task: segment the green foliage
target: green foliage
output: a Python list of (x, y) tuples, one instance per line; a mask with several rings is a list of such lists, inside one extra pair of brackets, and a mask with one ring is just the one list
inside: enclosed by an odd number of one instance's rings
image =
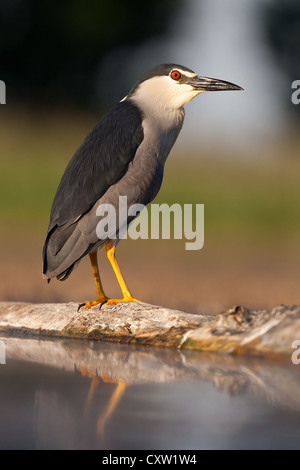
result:
[[(18, 99), (32, 103), (45, 103), (59, 105), (61, 98), (64, 106), (70, 103), (90, 105), (95, 92), (95, 85), (101, 60), (112, 51), (122, 46), (129, 50), (146, 39), (165, 33), (183, 0), (153, 0), (141, 3), (137, 0), (91, 0), (84, 2), (77, 0), (18, 0), (18, 1), (0, 1), (0, 51), (1, 79), (9, 84), (10, 101)], [(122, 68), (125, 63), (119, 58), (120, 84), (123, 79)], [(123, 61), (127, 60), (125, 55)]]
[[(298, 159), (289, 159), (289, 153), (293, 155), (293, 146), (286, 147), (285, 160), (270, 159), (268, 164), (246, 164), (234, 159), (208, 157), (204, 152), (196, 157), (172, 158), (177, 151), (176, 147), (168, 159), (162, 188), (154, 202), (159, 203), (205, 203), (205, 237), (229, 235), (240, 239), (241, 234), (252, 236), (274, 236), (292, 235), (299, 236), (300, 228), (299, 203), (300, 198), (299, 169)], [(1, 147), (0, 152), (1, 169), (0, 176), (0, 217), (3, 224), (25, 224), (47, 228), (50, 209), (56, 188), (67, 164), (77, 146), (95, 122), (95, 117), (76, 116), (42, 116), (10, 115), (4, 112), (0, 128)], [(19, 129), (17, 135), (13, 134), (15, 128)], [(295, 148), (299, 148), (296, 141)]]
[(300, 80), (300, 63), (299, 59), (300, 45), (300, 2), (297, 0), (274, 0), (266, 3), (262, 6), (263, 16), (263, 20), (265, 31), (265, 36), (275, 59), (280, 68), (282, 74), (286, 76), (289, 81), (286, 87), (285, 103), (293, 113), (295, 117), (300, 117), (300, 107), (292, 104), (290, 99), (291, 93), (291, 84), (296, 80)]

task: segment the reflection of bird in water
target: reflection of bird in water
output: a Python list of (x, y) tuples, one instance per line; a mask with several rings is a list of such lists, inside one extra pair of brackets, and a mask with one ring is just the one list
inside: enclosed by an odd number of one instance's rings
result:
[[(152, 201), (159, 191), (163, 177), (165, 161), (175, 142), (182, 127), (184, 119), (184, 105), (193, 99), (197, 95), (206, 91), (241, 90), (239, 86), (220, 80), (199, 76), (188, 68), (174, 64), (163, 64), (153, 68), (141, 77), (122, 101), (110, 109), (88, 135), (71, 159), (59, 184), (52, 206), (48, 231), (43, 250), (43, 276), (49, 281), (55, 277), (60, 280), (65, 280), (84, 256), (89, 255), (96, 285), (97, 299), (80, 305), (86, 308), (99, 304), (135, 301), (116, 261), (115, 250), (120, 238), (126, 231), (130, 222), (136, 217), (137, 213), (128, 215), (128, 208), (136, 204), (146, 205)], [(103, 292), (98, 266), (97, 250), (105, 245), (106, 253), (120, 286), (123, 295), (122, 299), (111, 299)], [(116, 216), (112, 234), (103, 227), (99, 232), (99, 207), (107, 205), (114, 208)], [(127, 210), (125, 220), (120, 222), (119, 217), (120, 212), (119, 201), (120, 196), (126, 197)]]
[(113, 413), (122, 397), (126, 389), (127, 385), (125, 381), (121, 380), (115, 380), (111, 378), (104, 376), (99, 377), (95, 374), (90, 372), (84, 368), (80, 368), (80, 373), (84, 376), (86, 376), (92, 379), (87, 398), (85, 408), (85, 413), (88, 413), (89, 408), (90, 408), (95, 391), (100, 382), (108, 383), (112, 383), (116, 384), (116, 387), (103, 413), (99, 415), (97, 422), (97, 437), (100, 438), (104, 435), (104, 431), (105, 425), (108, 420)]

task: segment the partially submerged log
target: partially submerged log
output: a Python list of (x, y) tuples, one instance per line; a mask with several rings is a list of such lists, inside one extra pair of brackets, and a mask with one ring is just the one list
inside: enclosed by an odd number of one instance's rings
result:
[(300, 306), (281, 306), (268, 310), (257, 311), (238, 306), (217, 315), (206, 315), (192, 314), (142, 303), (123, 303), (100, 308), (94, 307), (86, 311), (82, 309), (78, 312), (76, 303), (58, 304), (41, 304), (0, 302), (0, 333), (5, 335), (22, 336), (46, 336), (84, 338), (94, 340), (106, 340), (125, 343), (219, 352), (234, 354), (243, 354), (269, 356), (291, 356), (293, 342), (300, 339)]

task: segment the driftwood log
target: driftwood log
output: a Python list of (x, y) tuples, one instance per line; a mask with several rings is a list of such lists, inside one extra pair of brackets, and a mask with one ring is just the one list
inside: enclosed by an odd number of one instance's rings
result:
[(292, 346), (295, 341), (300, 340), (300, 305), (279, 306), (269, 310), (254, 311), (242, 306), (238, 306), (216, 315), (208, 315), (192, 314), (142, 303), (132, 303), (112, 305), (101, 309), (94, 307), (87, 311), (83, 310), (77, 311), (78, 304), (73, 303), (61, 304), (40, 304), (5, 302), (0, 302), (0, 334), (7, 336), (26, 336), (83, 338), (93, 340), (104, 340), (125, 343), (195, 350), (274, 357), (279, 356), (290, 356), (293, 352)]

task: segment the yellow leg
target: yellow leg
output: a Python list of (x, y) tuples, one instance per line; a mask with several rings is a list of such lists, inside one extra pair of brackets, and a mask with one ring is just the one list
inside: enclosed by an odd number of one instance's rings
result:
[(108, 299), (108, 298), (104, 293), (100, 277), (98, 265), (97, 255), (97, 251), (95, 251), (89, 254), (89, 255), (93, 272), (96, 287), (97, 299), (97, 300), (85, 303), (79, 305), (78, 310), (82, 307), (86, 309), (96, 305), (106, 303)]
[(109, 242), (108, 242), (105, 247), (107, 257), (113, 269), (121, 289), (123, 295), (123, 299), (108, 299), (106, 303), (106, 305), (108, 305), (123, 302), (127, 302), (138, 301), (138, 300), (134, 298), (130, 292), (128, 287), (122, 274), (116, 259), (115, 254), (116, 248), (115, 246), (111, 246)]

